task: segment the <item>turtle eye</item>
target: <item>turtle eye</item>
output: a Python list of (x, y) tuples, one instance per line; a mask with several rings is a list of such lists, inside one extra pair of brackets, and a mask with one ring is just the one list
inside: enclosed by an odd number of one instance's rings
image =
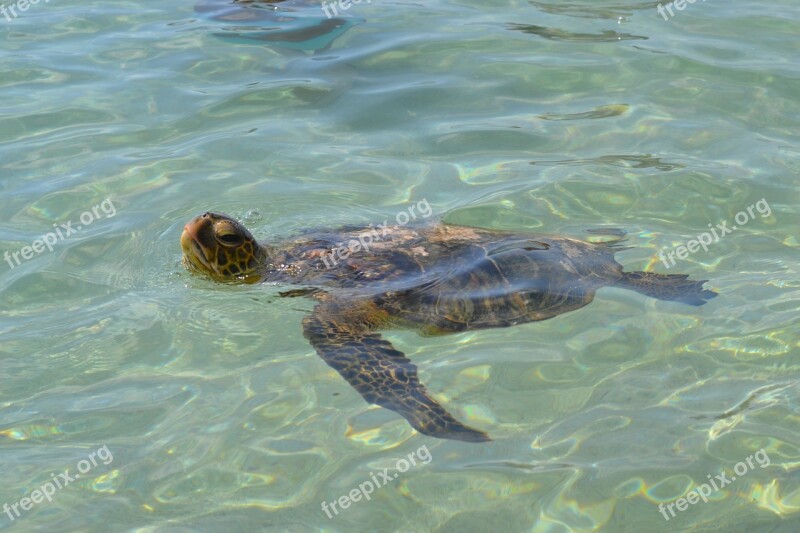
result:
[(241, 234), (235, 233), (228, 233), (224, 234), (218, 235), (218, 239), (223, 243), (227, 245), (237, 245), (242, 243), (244, 239)]

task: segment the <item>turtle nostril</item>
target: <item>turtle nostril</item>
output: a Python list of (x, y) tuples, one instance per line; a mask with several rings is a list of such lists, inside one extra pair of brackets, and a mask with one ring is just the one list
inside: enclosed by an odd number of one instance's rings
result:
[(209, 216), (209, 212), (205, 212), (205, 213), (202, 214), (204, 215), (200, 215), (204, 218), (208, 218)]

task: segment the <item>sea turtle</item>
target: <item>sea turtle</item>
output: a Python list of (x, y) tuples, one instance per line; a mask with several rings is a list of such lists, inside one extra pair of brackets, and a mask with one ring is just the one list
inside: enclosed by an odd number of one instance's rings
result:
[(419, 432), (439, 438), (478, 442), (490, 440), (486, 433), (462, 424), (438, 403), (418, 380), (416, 366), (377, 332), (390, 326), (414, 327), (423, 335), (439, 335), (483, 328), (504, 327), (548, 319), (591, 303), (597, 289), (606, 286), (627, 288), (655, 298), (699, 306), (717, 294), (702, 287), (706, 280), (690, 281), (687, 275), (627, 272), (613, 259), (619, 240), (598, 244), (562, 237), (506, 232), (435, 222), (397, 226), (350, 226), (334, 230), (313, 230), (284, 241), (259, 244), (242, 224), (222, 213), (206, 212), (187, 223), (181, 236), (184, 264), (189, 270), (207, 275), (216, 281), (246, 283), (271, 282), (306, 286), (286, 292), (280, 296), (311, 296), (318, 302), (303, 322), (303, 332), (321, 358), (354, 387), (367, 401), (400, 413)]

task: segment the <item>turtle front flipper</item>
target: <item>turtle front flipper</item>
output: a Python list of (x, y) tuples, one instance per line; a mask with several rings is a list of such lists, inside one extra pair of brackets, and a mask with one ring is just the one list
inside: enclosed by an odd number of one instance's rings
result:
[(401, 352), (374, 331), (379, 327), (387, 323), (388, 315), (373, 303), (360, 301), (347, 304), (319, 303), (311, 315), (303, 319), (304, 334), (324, 361), (349, 382), (367, 401), (394, 411), (404, 417), (419, 432), (438, 438), (459, 440), (471, 442), (482, 442), (491, 440), (485, 433), (466, 426), (457, 420), (432, 398), (418, 379), (416, 366)]

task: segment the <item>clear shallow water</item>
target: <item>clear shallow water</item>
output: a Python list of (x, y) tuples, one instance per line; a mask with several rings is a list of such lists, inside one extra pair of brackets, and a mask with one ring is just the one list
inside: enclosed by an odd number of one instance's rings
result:
[[(114, 456), (13, 521), (0, 513), (0, 528), (12, 531), (622, 531), (796, 531), (800, 525), (798, 422), (798, 172), (800, 8), (793, 2), (696, 2), (665, 22), (652, 3), (380, 2), (352, 6), (345, 33), (302, 50), (214, 36), (231, 28), (182, 2), (52, 2), (34, 6), (11, 22), (0, 19), (0, 206), (0, 247), (13, 253), (111, 197), (116, 210), (12, 269), (4, 260), (0, 280), (0, 503), (13, 504), (105, 445)], [(179, 233), (187, 219), (211, 207), (244, 218), (259, 237), (288, 236), (305, 227), (382, 221), (424, 198), (449, 222), (586, 237), (587, 228), (623, 228), (633, 248), (617, 255), (628, 270), (668, 271), (657, 257), (765, 198), (772, 209), (668, 270), (707, 280), (721, 295), (701, 309), (655, 301), (631, 292), (604, 288), (590, 306), (543, 323), (429, 339), (395, 330), (385, 336), (417, 363), (422, 381), (459, 418), (490, 433), (496, 441), (478, 446), (416, 435), (398, 415), (368, 405), (304, 342), (299, 327), (310, 301), (277, 298), (279, 288), (219, 286), (190, 276), (180, 267)], [(666, 522), (657, 509), (763, 448), (770, 460)], [(432, 457), (330, 519), (320, 508), (424, 445)]]

